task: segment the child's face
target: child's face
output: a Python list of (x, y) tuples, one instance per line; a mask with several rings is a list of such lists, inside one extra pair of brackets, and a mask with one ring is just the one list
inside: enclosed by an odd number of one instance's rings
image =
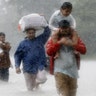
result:
[(5, 36), (1, 35), (0, 37), (0, 41), (5, 42)]
[(35, 30), (28, 30), (26, 34), (27, 34), (27, 38), (31, 39), (35, 38), (35, 32), (36, 34)]
[(67, 9), (61, 9), (61, 12), (63, 16), (69, 16), (72, 11), (72, 9), (71, 9), (65, 8)]

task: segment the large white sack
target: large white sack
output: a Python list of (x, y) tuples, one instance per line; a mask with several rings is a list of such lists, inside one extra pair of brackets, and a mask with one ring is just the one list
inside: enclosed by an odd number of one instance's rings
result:
[(25, 29), (30, 28), (35, 28), (36, 30), (40, 30), (46, 26), (47, 26), (47, 22), (45, 18), (43, 18), (45, 17), (36, 13), (32, 13), (34, 14), (30, 14), (22, 17), (19, 22), (19, 28), (21, 31), (25, 31)]

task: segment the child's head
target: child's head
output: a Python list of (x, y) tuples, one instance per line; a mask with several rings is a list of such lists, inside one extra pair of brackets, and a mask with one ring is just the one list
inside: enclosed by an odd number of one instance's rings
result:
[(25, 30), (27, 31), (26, 32), (27, 38), (31, 39), (35, 38), (35, 36), (36, 30), (33, 28), (29, 28)]
[(62, 14), (62, 15), (67, 16), (69, 16), (72, 11), (72, 4), (69, 2), (64, 2), (61, 7), (60, 10)]
[(5, 41), (5, 33), (1, 32), (0, 33), (0, 41), (3, 42)]

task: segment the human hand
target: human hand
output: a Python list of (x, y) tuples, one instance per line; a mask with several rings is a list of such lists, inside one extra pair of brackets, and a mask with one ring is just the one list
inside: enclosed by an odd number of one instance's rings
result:
[(10, 43), (7, 42), (3, 44), (3, 50), (5, 51), (9, 51), (11, 48)]
[(59, 56), (60, 55), (59, 52), (55, 52), (57, 53), (55, 54), (54, 59), (57, 59)]
[(63, 45), (63, 44), (67, 46), (73, 46), (73, 44), (72, 40), (66, 37), (61, 38), (58, 42), (58, 43), (62, 45)]
[(62, 45), (63, 43), (65, 45), (67, 41), (67, 38), (64, 37), (62, 38), (57, 42)]
[(78, 51), (74, 50), (74, 54), (80, 54)]
[(4, 52), (1, 52), (0, 55), (0, 57), (3, 57), (4, 56)]
[(21, 69), (19, 68), (20, 67), (16, 68), (16, 73), (19, 74), (21, 73)]
[(6, 42), (6, 49), (10, 49), (9, 50), (11, 49), (10, 43)]

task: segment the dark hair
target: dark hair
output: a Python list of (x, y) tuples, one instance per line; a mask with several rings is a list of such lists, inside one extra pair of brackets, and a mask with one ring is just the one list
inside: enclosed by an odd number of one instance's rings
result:
[(27, 31), (32, 30), (36, 31), (36, 29), (32, 28), (26, 28), (24, 32), (29, 32)]
[(61, 5), (61, 9), (67, 9), (65, 8), (72, 9), (72, 4), (69, 2), (65, 2)]
[(0, 31), (0, 36), (5, 36), (5, 33), (1, 32)]
[(69, 21), (65, 20), (62, 20), (58, 23), (60, 28), (66, 28), (70, 27), (70, 25)]

